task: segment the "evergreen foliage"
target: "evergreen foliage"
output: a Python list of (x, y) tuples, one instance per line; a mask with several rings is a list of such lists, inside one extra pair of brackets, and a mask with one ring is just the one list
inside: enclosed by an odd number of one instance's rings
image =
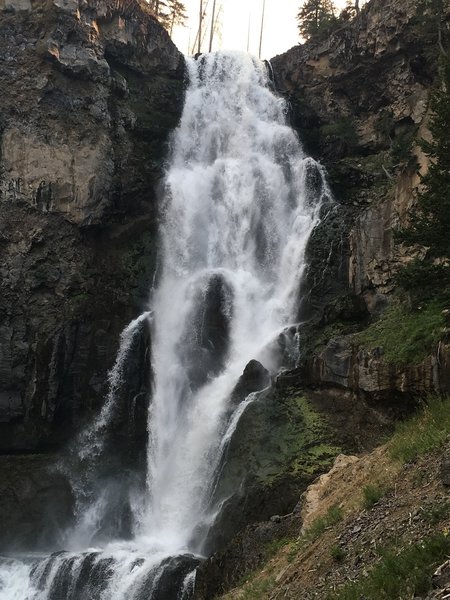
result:
[(398, 282), (401, 287), (414, 294), (416, 288), (423, 295), (424, 290), (428, 289), (430, 297), (437, 295), (446, 299), (450, 298), (450, 135), (450, 60), (448, 56), (442, 56), (440, 84), (431, 96), (430, 107), (432, 114), (429, 128), (432, 135), (432, 141), (422, 140), (421, 145), (431, 162), (428, 172), (422, 179), (423, 191), (419, 194), (417, 211), (411, 216), (411, 226), (397, 233), (398, 238), (409, 245), (418, 244), (426, 248), (426, 253), (423, 259), (417, 259), (402, 269), (398, 276)]
[(336, 21), (335, 12), (335, 8), (332, 0), (306, 0), (301, 7), (297, 16), (299, 31), (302, 36), (307, 39), (327, 32)]
[(425, 35), (430, 34), (437, 42), (442, 53), (445, 54), (444, 42), (443, 37), (444, 37), (445, 9), (448, 4), (449, 0), (418, 0), (418, 12)]
[(187, 19), (186, 8), (183, 2), (176, 0), (149, 0), (148, 5), (150, 11), (171, 34), (175, 25), (184, 25)]

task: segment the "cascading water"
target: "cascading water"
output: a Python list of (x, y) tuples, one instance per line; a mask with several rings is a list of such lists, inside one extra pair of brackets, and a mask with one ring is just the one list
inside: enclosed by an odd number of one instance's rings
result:
[[(161, 277), (152, 301), (152, 363), (154, 387), (148, 419), (149, 437), (146, 486), (140, 502), (130, 503), (134, 524), (132, 540), (121, 540), (119, 533), (100, 545), (85, 539), (83, 551), (60, 552), (46, 557), (19, 557), (4, 559), (0, 566), (0, 600), (136, 600), (189, 598), (192, 593), (195, 567), (202, 553), (206, 537), (221, 508), (213, 494), (223, 454), (244, 409), (258, 396), (252, 395), (239, 404), (231, 394), (247, 362), (256, 358), (274, 373), (279, 365), (272, 342), (295, 319), (300, 279), (305, 267), (305, 250), (311, 232), (318, 220), (321, 203), (328, 191), (321, 167), (304, 155), (295, 134), (285, 123), (285, 103), (269, 90), (266, 69), (262, 63), (242, 53), (218, 53), (187, 61), (190, 81), (181, 122), (173, 137), (161, 219), (163, 261)], [(104, 419), (114, 408), (114, 395), (109, 394), (99, 422), (85, 435), (80, 457), (96, 455), (102, 440), (92, 439), (92, 433), (101, 434)], [(80, 518), (70, 536), (77, 537), (77, 527), (86, 538), (86, 518)], [(102, 504), (100, 497), (91, 499), (91, 508)], [(122, 344), (119, 364), (128, 350)], [(129, 334), (121, 341), (129, 344)]]

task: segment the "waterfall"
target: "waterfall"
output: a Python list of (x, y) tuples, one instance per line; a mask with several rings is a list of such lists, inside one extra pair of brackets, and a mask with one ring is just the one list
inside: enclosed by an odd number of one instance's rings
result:
[[(259, 396), (253, 393), (239, 403), (231, 395), (247, 363), (254, 358), (273, 374), (280, 365), (272, 344), (288, 325), (295, 323), (299, 286), (305, 267), (305, 251), (310, 234), (317, 223), (322, 202), (329, 193), (321, 166), (304, 154), (295, 133), (286, 125), (286, 103), (271, 92), (265, 64), (243, 53), (204, 54), (198, 61), (188, 60), (189, 81), (181, 123), (173, 135), (161, 209), (162, 270), (150, 303), (154, 387), (148, 417), (147, 479), (140, 500), (131, 505), (135, 526), (132, 539), (122, 539), (118, 532), (100, 544), (87, 538), (83, 550), (61, 551), (45, 557), (11, 557), (0, 561), (0, 600), (149, 600), (186, 600), (192, 595), (196, 565), (201, 561), (208, 532), (219, 515), (221, 504), (213, 495), (221, 463), (240, 416)], [(111, 392), (97, 421), (84, 436), (79, 458), (97, 457), (103, 432), (114, 409), (114, 392), (119, 382), (111, 376)], [(119, 378), (139, 319), (125, 330), (116, 364)], [(89, 514), (104, 503), (100, 492), (70, 534), (90, 528)]]

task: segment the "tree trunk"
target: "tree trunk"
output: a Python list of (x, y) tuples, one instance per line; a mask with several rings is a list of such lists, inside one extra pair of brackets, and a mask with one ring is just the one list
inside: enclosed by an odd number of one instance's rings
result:
[(198, 54), (202, 53), (201, 52), (201, 48), (202, 30), (203, 10), (203, 0), (200, 0), (200, 4), (199, 21), (199, 27), (198, 46)]
[(214, 0), (213, 3), (212, 13), (211, 24), (210, 38), (209, 47), (209, 51), (211, 54), (214, 34), (215, 22), (216, 0)]

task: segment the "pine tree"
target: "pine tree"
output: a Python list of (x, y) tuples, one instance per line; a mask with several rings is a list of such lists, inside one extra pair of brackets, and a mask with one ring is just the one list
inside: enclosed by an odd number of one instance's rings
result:
[(445, 55), (444, 41), (443, 41), (445, 25), (445, 10), (448, 5), (449, 0), (419, 0), (418, 5), (418, 15), (419, 13), (426, 33), (428, 28), (430, 34), (437, 40), (441, 53)]
[(346, 4), (345, 8), (341, 11), (339, 15), (338, 20), (344, 23), (350, 21), (356, 16), (357, 12), (359, 12), (359, 9), (357, 10), (353, 1), (354, 0), (346, 0)]
[(169, 34), (172, 35), (173, 31), (173, 27), (177, 25), (185, 26), (187, 19), (186, 9), (185, 4), (177, 0), (168, 0), (168, 8), (169, 12), (168, 16), (169, 28)]
[(398, 275), (398, 283), (409, 292), (434, 293), (448, 297), (450, 292), (450, 119), (450, 57), (443, 56), (441, 62), (441, 78), (440, 85), (431, 96), (430, 107), (432, 114), (429, 128), (432, 135), (432, 142), (422, 141), (421, 146), (431, 160), (428, 172), (422, 179), (423, 188), (418, 197), (417, 209), (411, 216), (410, 227), (397, 233), (400, 240), (408, 244), (418, 244), (426, 248), (425, 257), (421, 260), (417, 259), (402, 269)]
[(297, 17), (300, 34), (307, 39), (327, 31), (335, 20), (335, 8), (332, 0), (306, 0), (300, 9)]
[(149, 10), (162, 25), (168, 30), (171, 36), (173, 29), (173, 27), (177, 25), (184, 25), (187, 19), (185, 4), (177, 0), (149, 0), (148, 5)]

